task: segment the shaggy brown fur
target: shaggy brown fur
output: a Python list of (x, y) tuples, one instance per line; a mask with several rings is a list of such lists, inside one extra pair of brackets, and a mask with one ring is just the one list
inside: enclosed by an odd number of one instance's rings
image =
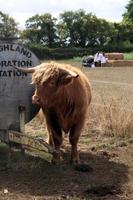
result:
[[(69, 140), (71, 144), (72, 148), (71, 153), (71, 161), (78, 161), (79, 159), (77, 149), (77, 145), (80, 134), (84, 125), (86, 113), (91, 100), (91, 91), (90, 84), (86, 76), (79, 70), (69, 65), (53, 63), (48, 63), (44, 64), (41, 64), (36, 70), (33, 74), (32, 79), (32, 83), (34, 83), (36, 87), (35, 93), (33, 97), (33, 103), (36, 103), (40, 105), (46, 118), (46, 121), (49, 134), (49, 143), (55, 146), (56, 149), (59, 150), (62, 142), (62, 131), (69, 134)], [(53, 162), (57, 162), (61, 158), (56, 156), (53, 157)]]

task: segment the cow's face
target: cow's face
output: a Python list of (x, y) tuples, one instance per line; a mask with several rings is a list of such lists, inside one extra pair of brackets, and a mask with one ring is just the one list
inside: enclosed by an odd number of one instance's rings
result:
[(67, 85), (72, 83), (74, 79), (78, 77), (78, 74), (69, 70), (65, 70), (61, 68), (47, 68), (49, 69), (42, 70), (38, 70), (35, 72), (34, 73), (32, 79), (35, 86), (36, 87), (35, 92), (32, 98), (33, 103), (40, 104), (38, 105), (46, 104), (50, 104), (48, 103), (54, 101), (54, 100), (58, 93), (59, 94), (61, 88), (67, 86)]

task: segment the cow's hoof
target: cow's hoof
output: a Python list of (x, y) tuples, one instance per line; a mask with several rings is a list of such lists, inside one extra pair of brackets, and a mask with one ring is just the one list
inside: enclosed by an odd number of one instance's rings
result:
[(84, 163), (80, 164), (74, 165), (74, 170), (84, 172), (92, 172), (93, 170), (94, 169), (87, 164)]
[(52, 160), (51, 161), (52, 164), (56, 165), (61, 164), (63, 160), (62, 156), (56, 157), (53, 156)]
[(80, 160), (79, 159), (77, 160), (70, 160), (70, 164), (73, 165), (75, 165), (80, 164)]

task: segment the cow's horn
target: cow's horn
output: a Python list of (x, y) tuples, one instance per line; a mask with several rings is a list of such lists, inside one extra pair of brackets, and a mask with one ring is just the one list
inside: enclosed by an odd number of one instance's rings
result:
[(26, 68), (18, 67), (14, 66), (14, 68), (21, 72), (28, 73), (34, 73), (35, 72), (35, 68), (34, 67), (32, 68)]

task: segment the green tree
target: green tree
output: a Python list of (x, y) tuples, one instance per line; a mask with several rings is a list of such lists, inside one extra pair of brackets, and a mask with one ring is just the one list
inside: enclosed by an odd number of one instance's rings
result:
[[(64, 33), (64, 37), (67, 42), (68, 43), (72, 46), (76, 46), (85, 47), (87, 45), (88, 29), (88, 22), (89, 22), (87, 18), (88, 17), (85, 12), (84, 10), (79, 10), (74, 12), (72, 11), (67, 11), (61, 14), (60, 15), (60, 25), (62, 28), (62, 33)], [(92, 14), (89, 14), (89, 18), (91, 15)], [(64, 26), (64, 31), (63, 29)]]
[(55, 28), (56, 18), (51, 17), (51, 14), (47, 13), (46, 14), (38, 15), (39, 14), (32, 16), (34, 17), (29, 18), (26, 22), (26, 31), (25, 29), (22, 33), (23, 38), (27, 38), (30, 42), (41, 44), (51, 47), (53, 47), (55, 43), (57, 38), (56, 33), (56, 26)]
[(107, 21), (104, 19), (98, 19), (97, 26), (97, 38), (98, 44), (101, 46), (102, 45), (106, 46), (104, 45), (108, 45), (108, 43), (112, 40), (110, 39), (114, 36), (115, 32), (115, 29), (113, 23), (111, 23)]
[(126, 7), (126, 11), (123, 15), (122, 25), (124, 30), (123, 29), (122, 34), (124, 34), (126, 40), (132, 43), (133, 43), (133, 0), (130, 0)]
[(132, 20), (133, 23), (133, 0), (130, 0), (126, 7), (126, 11), (123, 16), (124, 16), (124, 19), (128, 19), (127, 18)]
[(0, 11), (0, 37), (13, 37), (17, 36), (18, 32), (17, 24), (13, 18), (11, 17), (8, 16), (10, 15), (4, 14), (4, 13)]
[(56, 27), (57, 27), (57, 31), (58, 41), (58, 46), (64, 47), (68, 46), (70, 42), (69, 41), (70, 36), (69, 38), (69, 32), (65, 23), (61, 21), (59, 21)]
[(91, 46), (91, 47), (99, 45), (105, 45), (109, 40), (110, 36), (113, 32), (111, 23), (107, 22), (107, 21), (102, 19), (98, 19), (96, 16), (91, 13), (86, 14), (84, 10), (79, 10), (74, 12), (72, 11), (67, 11), (61, 14), (60, 17), (61, 21), (60, 22), (60, 33), (62, 33), (62, 38), (68, 43), (72, 46), (86, 47)]

